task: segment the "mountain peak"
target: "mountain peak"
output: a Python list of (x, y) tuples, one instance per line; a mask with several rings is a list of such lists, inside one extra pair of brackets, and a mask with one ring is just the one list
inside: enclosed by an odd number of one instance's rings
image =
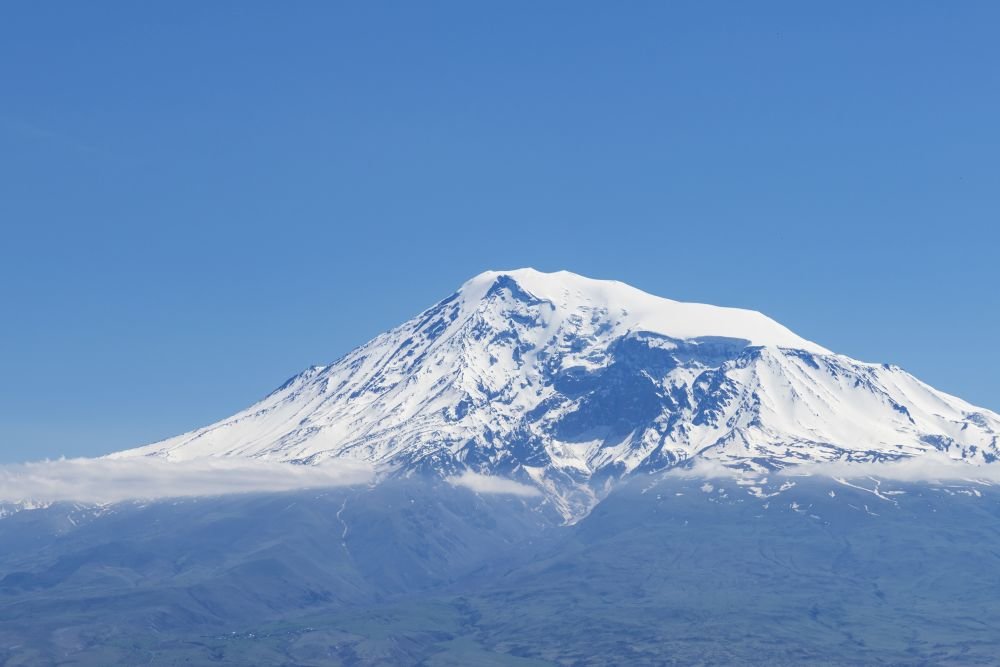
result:
[(757, 311), (743, 309), (677, 301), (653, 295), (619, 281), (594, 279), (564, 270), (546, 273), (530, 267), (505, 271), (486, 271), (467, 281), (459, 291), (465, 304), (477, 303), (488, 295), (498, 282), (508, 278), (537, 299), (551, 303), (562, 314), (602, 313), (614, 319), (622, 329), (636, 331), (648, 331), (679, 339), (718, 337), (747, 340), (751, 345), (786, 347), (818, 354), (831, 354), (830, 350), (797, 335), (779, 323)]

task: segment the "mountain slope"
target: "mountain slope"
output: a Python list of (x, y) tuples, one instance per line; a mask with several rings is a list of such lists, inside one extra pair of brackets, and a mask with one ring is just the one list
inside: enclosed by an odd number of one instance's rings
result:
[(160, 456), (180, 460), (204, 457), (239, 456), (313, 464), (346, 457), (371, 461), (398, 475), (422, 470), (450, 476), (465, 469), (514, 477), (542, 487), (568, 518), (587, 511), (613, 480), (634, 472), (658, 470), (701, 457), (733, 466), (767, 469), (806, 461), (891, 459), (941, 450), (958, 459), (985, 463), (997, 457), (1000, 416), (937, 391), (897, 367), (858, 362), (805, 340), (758, 312), (659, 299), (618, 282), (593, 280), (565, 272), (549, 274), (524, 269), (480, 274), (435, 306), (328, 365), (310, 368), (243, 412), (194, 432), (112, 456)]
[(538, 501), (478, 494), (433, 480), (391, 480), (378, 486), (121, 504), (97, 510), (60, 504), (0, 520), (0, 665), (331, 665), (814, 665), (995, 665), (1000, 649), (1000, 604), (992, 578), (1000, 552), (1000, 489), (990, 484), (901, 483), (774, 475), (765, 493), (731, 477), (709, 480), (672, 474), (621, 483), (582, 521), (563, 527), (538, 510)]

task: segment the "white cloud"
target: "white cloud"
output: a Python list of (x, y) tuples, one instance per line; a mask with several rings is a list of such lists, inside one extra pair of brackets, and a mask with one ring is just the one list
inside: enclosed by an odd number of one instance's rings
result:
[(66, 459), (0, 466), (0, 501), (18, 502), (28, 500), (39, 502), (73, 501), (89, 503), (110, 503), (124, 500), (225, 495), (234, 493), (273, 492), (363, 484), (373, 479), (373, 470), (367, 463), (343, 460), (319, 466), (310, 466), (250, 460), (206, 459), (196, 461), (172, 462), (156, 458), (145, 457), (128, 459)]
[(972, 480), (996, 483), (1000, 483), (1000, 464), (983, 464), (971, 463), (953, 459), (944, 454), (927, 454), (917, 457), (912, 457), (891, 462), (869, 463), (834, 462), (806, 464), (783, 471), (785, 476), (806, 475), (820, 475), (830, 477), (852, 479), (868, 477), (905, 482), (910, 481), (947, 481)]
[(726, 466), (715, 460), (699, 458), (693, 460), (689, 466), (672, 468), (665, 473), (670, 476), (692, 479), (735, 478), (746, 476), (747, 474), (756, 475), (756, 473), (748, 473), (742, 470)]
[[(977, 481), (1000, 483), (1000, 463), (988, 464), (974, 463), (953, 459), (942, 453), (930, 453), (895, 461), (874, 463), (835, 461), (808, 463), (791, 466), (771, 474), (786, 477), (815, 476), (835, 478), (854, 479), (868, 477), (905, 482), (910, 481)], [(667, 474), (678, 477), (696, 479), (731, 478), (744, 479), (766, 478), (769, 473), (749, 471), (728, 467), (715, 460), (699, 459), (689, 467), (671, 469)]]
[(466, 471), (459, 475), (448, 478), (448, 482), (455, 486), (467, 488), (477, 493), (488, 494), (498, 494), (513, 495), (523, 497), (536, 497), (541, 495), (541, 491), (534, 487), (505, 478), (480, 474), (470, 471)]

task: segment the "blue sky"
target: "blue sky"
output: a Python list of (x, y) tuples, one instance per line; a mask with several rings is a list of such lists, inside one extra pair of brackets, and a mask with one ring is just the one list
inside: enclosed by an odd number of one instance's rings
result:
[(897, 363), (933, 385), (991, 409), (1000, 409), (998, 214), (1000, 210), (1000, 6), (990, 2), (788, 3), (440, 3), (7, 3), (0, 16), (0, 461), (97, 454), (166, 437), (233, 413), (309, 364), (326, 362), (418, 312), (484, 269), (526, 266), (620, 279), (662, 296), (758, 309), (820, 344), (861, 359)]

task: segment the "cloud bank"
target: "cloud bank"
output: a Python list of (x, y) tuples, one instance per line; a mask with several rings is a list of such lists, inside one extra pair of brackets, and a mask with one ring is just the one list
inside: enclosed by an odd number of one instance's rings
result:
[(944, 454), (926, 454), (891, 462), (869, 463), (837, 462), (806, 464), (784, 471), (785, 476), (792, 476), (800, 474), (817, 475), (839, 478), (847, 478), (874, 477), (882, 479), (905, 482), (930, 481), (979, 481), (993, 483), (1000, 483), (1000, 463), (988, 464), (971, 463), (953, 459)]
[(508, 479), (500, 477), (479, 474), (471, 471), (466, 471), (459, 475), (448, 478), (448, 482), (455, 486), (463, 487), (482, 494), (495, 494), (512, 495), (522, 497), (536, 497), (542, 494), (537, 488)]
[(320, 466), (308, 466), (250, 460), (212, 459), (182, 462), (172, 462), (157, 458), (144, 457), (131, 459), (66, 459), (0, 466), (0, 501), (17, 502), (28, 500), (39, 502), (74, 501), (88, 503), (111, 503), (125, 500), (212, 496), (240, 493), (273, 492), (364, 484), (373, 479), (373, 470), (367, 463), (344, 460)]
[[(1000, 463), (982, 464), (953, 459), (942, 453), (929, 453), (895, 461), (879, 462), (857, 462), (837, 461), (806, 463), (788, 467), (772, 474), (784, 477), (812, 476), (851, 479), (870, 477), (903, 482), (928, 482), (975, 481), (1000, 484)], [(698, 460), (690, 467), (673, 469), (667, 474), (687, 478), (741, 478), (767, 476), (763, 473), (750, 472), (727, 467), (716, 461)]]

